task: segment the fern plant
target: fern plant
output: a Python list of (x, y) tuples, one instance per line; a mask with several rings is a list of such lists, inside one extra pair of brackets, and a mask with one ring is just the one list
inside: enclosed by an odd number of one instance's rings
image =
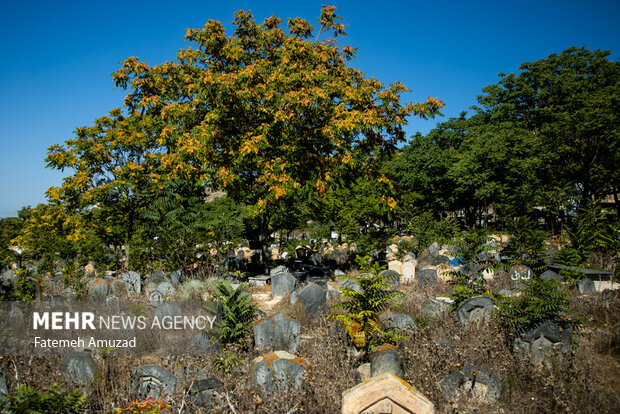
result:
[(522, 284), (526, 287), (521, 291), (521, 295), (517, 297), (504, 297), (499, 301), (498, 310), (501, 325), (512, 330), (518, 330), (534, 324), (547, 320), (553, 320), (562, 325), (576, 325), (579, 323), (567, 317), (570, 310), (570, 304), (567, 293), (560, 288), (560, 284), (555, 280), (551, 279), (546, 281), (539, 278), (535, 278)]
[(215, 282), (212, 287), (212, 293), (215, 299), (222, 307), (222, 318), (218, 324), (220, 339), (223, 345), (236, 344), (246, 346), (244, 339), (246, 333), (252, 325), (257, 313), (255, 305), (253, 304), (251, 296), (245, 290), (247, 283), (242, 283), (234, 289), (228, 281)]
[(47, 390), (43, 391), (31, 386), (20, 384), (12, 394), (4, 395), (0, 398), (0, 412), (5, 413), (30, 413), (53, 414), (76, 414), (85, 412), (84, 404), (86, 397), (77, 389), (72, 391), (61, 389), (58, 384), (55, 384)]
[(328, 316), (335, 318), (343, 323), (355, 345), (363, 350), (367, 356), (370, 347), (387, 342), (392, 342), (399, 337), (398, 333), (390, 331), (382, 332), (378, 326), (379, 314), (391, 306), (398, 306), (403, 303), (397, 300), (404, 295), (400, 292), (392, 289), (392, 285), (388, 283), (389, 276), (378, 273), (363, 273), (360, 277), (344, 276), (344, 278), (356, 283), (360, 287), (359, 291), (348, 286), (340, 287), (341, 295), (349, 300), (331, 305), (335, 309), (341, 309), (346, 311), (342, 314), (332, 314)]
[(230, 350), (225, 347), (218, 356), (213, 357), (213, 363), (216, 370), (221, 371), (228, 372), (236, 366), (240, 364), (245, 364), (245, 360), (238, 358), (236, 354)]

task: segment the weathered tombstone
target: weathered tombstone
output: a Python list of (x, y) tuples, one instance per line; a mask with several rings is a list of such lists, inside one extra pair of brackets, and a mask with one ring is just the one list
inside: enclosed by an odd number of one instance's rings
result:
[(397, 260), (393, 260), (388, 262), (388, 269), (397, 272), (398, 274), (402, 274), (403, 270), (403, 263)]
[(169, 277), (171, 282), (176, 285), (180, 284), (185, 278), (185, 276), (182, 270), (177, 270), (173, 272), (172, 272)]
[(272, 295), (274, 298), (279, 297), (284, 297), (290, 295), (294, 289), (296, 284), (296, 280), (294, 276), (286, 268), (284, 271), (273, 274), (271, 276)]
[(362, 289), (361, 287), (353, 278), (349, 277), (343, 277), (338, 280), (338, 288), (345, 287), (353, 290), (359, 293), (362, 293)]
[(439, 384), (442, 392), (448, 400), (454, 400), (458, 398), (462, 395), (466, 395), (492, 403), (496, 401), (500, 397), (501, 387), (501, 382), (487, 370), (473, 365), (467, 365), (462, 370), (454, 372), (441, 380)]
[(557, 273), (551, 270), (547, 270), (541, 274), (540, 279), (546, 281), (551, 280), (555, 280), (561, 284), (563, 280), (561, 276)]
[(386, 276), (387, 277), (386, 281), (392, 285), (394, 286), (398, 286), (399, 285), (400, 277), (400, 273), (394, 270), (390, 269), (387, 269), (380, 272), (381, 277), (382, 276)]
[(166, 281), (165, 273), (162, 271), (156, 271), (151, 274), (147, 276), (148, 283), (153, 283), (156, 285), (162, 282)]
[(161, 321), (164, 317), (172, 318), (182, 316), (182, 311), (181, 307), (177, 304), (172, 302), (164, 302), (156, 308), (153, 315)]
[(371, 377), (371, 364), (369, 363), (365, 363), (356, 368), (354, 374), (356, 381), (356, 383), (364, 382), (370, 379)]
[(418, 272), (417, 276), (418, 284), (423, 287), (428, 287), (437, 285), (438, 281), (437, 271), (434, 269), (425, 269), (419, 272)]
[(464, 325), (474, 322), (477, 323), (486, 323), (490, 318), (493, 311), (493, 302), (490, 298), (481, 296), (471, 298), (465, 301), (458, 307), (457, 312), (460, 322)]
[(109, 282), (105, 280), (100, 278), (96, 278), (91, 281), (88, 286), (88, 296), (90, 301), (95, 301), (99, 302), (104, 301), (108, 295), (110, 291), (110, 286)]
[(119, 297), (125, 297), (127, 296), (127, 292), (126, 283), (123, 279), (119, 278), (113, 278), (109, 281), (110, 287), (110, 293), (111, 293)]
[(210, 377), (212, 378), (202, 379), (192, 384), (188, 391), (188, 399), (191, 408), (198, 408), (209, 409), (224, 403), (218, 390), (222, 389), (225, 384), (216, 378)]
[(149, 398), (157, 399), (166, 394), (173, 395), (176, 387), (177, 379), (173, 374), (155, 365), (145, 365), (137, 367), (131, 371), (130, 378), (130, 389), (132, 397), (140, 401)]
[(97, 372), (97, 366), (92, 357), (90, 352), (76, 351), (78, 352), (70, 352), (63, 357), (59, 368), (66, 381), (73, 384), (88, 385)]
[(310, 364), (303, 358), (295, 356), (285, 351), (275, 351), (266, 354), (255, 359), (251, 367), (251, 380), (253, 385), (262, 387), (265, 393), (268, 393), (279, 390), (287, 390), (293, 388), (302, 388), (304, 384), (306, 375), (310, 372)]
[(151, 291), (150, 291), (148, 295), (149, 302), (153, 305), (159, 305), (164, 302), (164, 298), (162, 294), (159, 290), (155, 289)]
[(393, 374), (402, 377), (402, 366), (400, 353), (394, 345), (386, 344), (381, 346), (373, 348), (371, 351), (371, 377), (378, 376), (387, 373)]
[(390, 328), (395, 328), (401, 331), (406, 332), (413, 332), (416, 328), (416, 323), (410, 315), (404, 314), (398, 314), (388, 311), (380, 315), (380, 320), (385, 327)]
[(141, 277), (138, 273), (133, 271), (129, 271), (121, 275), (121, 279), (125, 282), (125, 286), (126, 290), (128, 296), (136, 296), (140, 294), (141, 290)]
[(421, 314), (424, 317), (429, 318), (440, 319), (446, 314), (450, 307), (450, 303), (448, 301), (431, 298), (422, 303)]
[(300, 343), (301, 333), (301, 324), (294, 319), (281, 313), (277, 313), (268, 317), (256, 321), (253, 326), (255, 343), (259, 353), (264, 354), (271, 351), (278, 350), (284, 350), (292, 354), (296, 353)]
[(8, 389), (5, 376), (4, 377), (4, 373), (0, 367), (0, 395), (4, 395), (8, 394)]
[(436, 412), (433, 403), (413, 387), (397, 376), (387, 373), (382, 375), (375, 377), (343, 392), (341, 414), (383, 414), (387, 413), (396, 414), (432, 414)]
[(570, 351), (572, 329), (568, 328), (563, 328), (557, 323), (551, 320), (547, 320), (532, 325), (521, 330), (515, 334), (513, 341), (513, 349), (523, 351), (532, 357), (532, 361), (536, 364), (542, 364), (552, 356), (559, 356)]
[(298, 290), (297, 299), (301, 306), (303, 313), (307, 315), (315, 315), (324, 311), (326, 307), (326, 290), (314, 283), (309, 283), (308, 285)]
[(221, 345), (217, 338), (212, 334), (208, 332), (204, 331), (199, 331), (192, 339), (191, 344), (192, 354), (199, 354), (214, 355), (221, 351)]
[(589, 278), (588, 277), (584, 277), (579, 283), (578, 285), (579, 293), (584, 294), (594, 293), (596, 290), (594, 282)]
[(532, 269), (526, 266), (522, 265), (517, 265), (512, 268), (509, 273), (510, 278), (513, 282), (513, 286), (516, 288), (521, 288), (522, 284), (521, 282), (526, 281), (526, 282), (531, 280), (533, 276)]
[(402, 264), (402, 275), (401, 282), (405, 284), (413, 282), (415, 280), (416, 268), (416, 262), (414, 261), (408, 261)]
[(160, 292), (164, 299), (165, 299), (171, 298), (175, 291), (175, 287), (174, 286), (171, 282), (167, 281), (161, 281), (157, 286), (157, 290)]

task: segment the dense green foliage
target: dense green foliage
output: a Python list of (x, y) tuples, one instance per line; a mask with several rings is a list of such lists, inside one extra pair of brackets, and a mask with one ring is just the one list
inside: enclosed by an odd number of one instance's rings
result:
[(0, 411), (13, 414), (34, 414), (38, 413), (45, 414), (76, 414), (85, 412), (84, 404), (86, 397), (78, 389), (71, 391), (61, 389), (57, 384), (44, 391), (39, 390), (36, 387), (20, 384), (11, 394), (0, 396)]
[(223, 281), (213, 283), (212, 293), (215, 299), (222, 307), (222, 318), (218, 321), (217, 326), (220, 340), (223, 345), (236, 344), (243, 345), (246, 333), (252, 325), (257, 313), (256, 308), (252, 301), (251, 294), (246, 290), (247, 284), (243, 283), (233, 288), (229, 282)]

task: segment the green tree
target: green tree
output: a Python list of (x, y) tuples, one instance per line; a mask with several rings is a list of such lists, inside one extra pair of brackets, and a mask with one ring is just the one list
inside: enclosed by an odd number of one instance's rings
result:
[(484, 94), (479, 97), (480, 111), (487, 123), (498, 124), (507, 122), (513, 125), (515, 130), (525, 130), (536, 135), (540, 143), (538, 150), (541, 161), (539, 176), (546, 189), (547, 198), (558, 199), (568, 197), (580, 204), (612, 194), (616, 196), (619, 188), (620, 174), (617, 167), (620, 163), (620, 134), (618, 115), (620, 111), (620, 62), (608, 60), (609, 51), (593, 50), (572, 47), (559, 54), (552, 54), (542, 60), (521, 64), (519, 74), (501, 74), (500, 82), (483, 89)]
[(97, 120), (94, 127), (78, 129), (78, 139), (67, 141), (67, 147), (51, 147), (48, 164), (56, 168), (74, 167), (77, 173), (67, 178), (61, 189), (53, 189), (48, 193), (52, 199), (71, 203), (83, 209), (97, 203), (110, 202), (125, 219), (125, 239), (130, 240), (137, 211), (136, 189), (146, 180), (156, 183), (178, 179), (193, 181), (226, 191), (232, 199), (249, 207), (264, 247), (272, 218), (289, 196), (305, 195), (314, 199), (322, 196), (331, 184), (353, 180), (361, 170), (370, 178), (373, 170), (404, 136), (403, 127), (412, 113), (426, 118), (436, 115), (443, 104), (432, 97), (423, 103), (401, 103), (401, 95), (408, 90), (401, 82), (387, 86), (347, 65), (355, 55), (355, 50), (332, 39), (318, 40), (322, 32), (333, 31), (335, 36), (345, 34), (333, 7), (323, 6), (316, 40), (312, 40), (314, 29), (310, 23), (300, 18), (289, 19), (287, 32), (281, 28), (282, 19), (272, 16), (259, 25), (248, 12), (240, 11), (235, 14), (233, 34), (227, 35), (221, 22), (209, 20), (202, 29), (188, 29), (186, 39), (197, 43), (197, 48), (182, 49), (174, 61), (151, 67), (134, 57), (127, 59), (113, 76), (117, 86), (129, 90), (122, 110), (114, 110), (110, 116)]

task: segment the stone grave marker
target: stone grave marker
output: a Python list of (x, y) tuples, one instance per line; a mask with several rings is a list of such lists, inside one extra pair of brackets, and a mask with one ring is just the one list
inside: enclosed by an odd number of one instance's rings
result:
[(399, 377), (403, 377), (400, 353), (394, 345), (386, 344), (381, 346), (373, 348), (370, 355), (371, 361), (371, 377), (375, 377), (387, 373), (393, 374)]
[(110, 291), (110, 285), (108, 281), (100, 278), (96, 278), (91, 281), (88, 286), (88, 293), (89, 301), (94, 301), (99, 302), (104, 301), (108, 295)]
[(92, 357), (90, 352), (80, 351), (71, 352), (63, 356), (59, 370), (61, 371), (66, 381), (73, 384), (88, 385), (97, 372), (97, 366)]
[(285, 267), (282, 271), (276, 273), (272, 273), (271, 277), (272, 295), (274, 298), (278, 297), (282, 297), (289, 296), (295, 288), (296, 283), (296, 279)]
[(147, 398), (157, 399), (166, 394), (170, 395), (174, 394), (177, 382), (177, 378), (169, 372), (155, 365), (145, 365), (137, 367), (131, 371), (130, 378), (130, 389), (132, 397), (141, 401)]
[(442, 392), (448, 400), (454, 400), (458, 398), (462, 395), (466, 395), (492, 403), (499, 399), (502, 385), (500, 380), (491, 374), (488, 370), (472, 365), (467, 365), (462, 370), (456, 371), (441, 380), (439, 384)]
[(262, 387), (265, 393), (268, 393), (279, 390), (287, 390), (293, 388), (302, 388), (305, 382), (306, 377), (310, 371), (310, 365), (308, 361), (303, 358), (295, 356), (285, 351), (280, 350), (265, 354), (255, 359), (251, 367), (251, 381), (254, 386)]
[(457, 312), (460, 322), (464, 325), (474, 322), (475, 323), (486, 323), (490, 318), (493, 311), (493, 301), (487, 297), (480, 296), (471, 298), (465, 301), (458, 307)]
[(130, 297), (139, 295), (141, 291), (142, 286), (141, 285), (141, 277), (138, 273), (133, 271), (129, 271), (121, 275), (121, 279), (125, 282), (125, 286), (127, 294)]
[(382, 375), (375, 377), (343, 392), (341, 414), (431, 414), (435, 413), (434, 404), (416, 389), (397, 376), (387, 373)]
[(278, 350), (284, 350), (295, 355), (300, 343), (301, 333), (301, 324), (294, 319), (281, 313), (276, 314), (260, 319), (254, 323), (253, 327), (255, 344), (260, 354), (264, 354), (271, 351)]

